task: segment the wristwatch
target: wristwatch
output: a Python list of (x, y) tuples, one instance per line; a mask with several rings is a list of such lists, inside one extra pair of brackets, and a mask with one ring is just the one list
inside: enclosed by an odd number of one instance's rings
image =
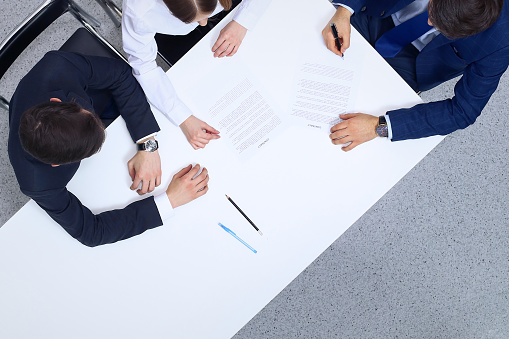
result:
[(381, 115), (383, 116), (379, 116), (379, 122), (376, 128), (376, 134), (380, 137), (388, 137), (388, 128), (387, 123), (385, 117), (385, 115)]
[(149, 139), (145, 141), (145, 142), (137, 144), (138, 150), (141, 150), (149, 152), (153, 152), (157, 150), (158, 148), (158, 144), (157, 140), (153, 139)]

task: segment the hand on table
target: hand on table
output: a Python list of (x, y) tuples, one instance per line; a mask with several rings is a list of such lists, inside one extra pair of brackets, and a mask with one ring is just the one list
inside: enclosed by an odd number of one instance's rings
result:
[(194, 149), (204, 148), (209, 142), (211, 140), (220, 138), (219, 134), (220, 132), (201, 120), (192, 115), (184, 121), (180, 126), (182, 130), (188, 141)]
[(233, 56), (237, 51), (242, 41), (246, 34), (247, 29), (235, 21), (232, 21), (225, 26), (221, 31), (219, 36), (215, 44), (213, 45), (212, 50), (214, 53), (214, 57), (218, 57)]
[(133, 182), (130, 189), (135, 190), (142, 182), (142, 187), (137, 190), (137, 194), (142, 195), (148, 192), (152, 192), (155, 188), (161, 184), (161, 163), (158, 151), (157, 150), (153, 152), (143, 151), (138, 151), (132, 159), (128, 163), (129, 174)]
[(362, 113), (351, 113), (349, 114), (343, 114), (339, 117), (345, 121), (343, 121), (333, 126), (331, 130), (330, 138), (332, 139), (332, 143), (336, 145), (350, 143), (349, 145), (341, 147), (343, 151), (348, 151), (365, 142), (373, 139), (377, 137), (376, 128), (378, 125), (378, 117)]
[[(351, 31), (350, 20), (351, 14), (349, 10), (341, 6), (339, 6), (336, 11), (335, 15), (331, 19), (324, 29), (322, 31), (322, 35), (326, 44), (327, 48), (337, 55), (342, 56), (349, 47), (350, 45), (350, 39)], [(342, 43), (341, 50), (338, 50), (332, 31), (330, 24), (335, 23), (338, 33), (339, 38)]]
[(209, 178), (207, 169), (204, 167), (199, 175), (200, 165), (196, 164), (193, 168), (191, 164), (184, 168), (174, 175), (166, 191), (168, 197), (173, 208), (183, 205), (207, 193), (208, 189), (208, 184)]

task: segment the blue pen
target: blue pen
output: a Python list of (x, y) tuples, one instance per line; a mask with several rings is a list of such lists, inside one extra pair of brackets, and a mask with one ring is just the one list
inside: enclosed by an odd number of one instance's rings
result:
[(232, 231), (228, 228), (222, 224), (220, 223), (217, 224), (226, 231), (252, 251), (255, 253), (257, 253), (257, 251), (244, 241), (239, 237)]

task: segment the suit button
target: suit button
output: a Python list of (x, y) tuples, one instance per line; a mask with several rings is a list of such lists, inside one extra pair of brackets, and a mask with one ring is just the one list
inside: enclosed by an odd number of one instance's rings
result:
[(362, 12), (366, 11), (366, 6), (363, 6), (360, 11)]
[(382, 11), (380, 15), (382, 18), (384, 16), (386, 12), (384, 11)]

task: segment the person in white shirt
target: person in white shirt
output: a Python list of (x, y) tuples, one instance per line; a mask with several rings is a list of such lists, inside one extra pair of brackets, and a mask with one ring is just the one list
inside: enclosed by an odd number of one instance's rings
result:
[[(158, 47), (155, 38), (156, 33), (171, 35), (186, 35), (198, 27), (207, 25), (208, 18), (232, 6), (232, 0), (205, 0), (198, 2), (192, 0), (124, 0), (123, 5), (122, 31), (123, 47), (128, 56), (129, 63), (133, 69), (133, 73), (143, 89), (150, 103), (162, 112), (176, 125), (180, 126), (187, 139), (194, 149), (203, 148), (211, 140), (219, 138), (219, 131), (194, 116), (189, 108), (179, 99), (171, 82), (164, 72), (156, 63), (156, 59)], [(270, 3), (270, 0), (245, 0), (240, 3), (232, 21), (222, 29), (218, 38), (211, 51), (217, 57), (233, 56), (237, 51), (248, 30), (252, 30), (258, 19)]]

